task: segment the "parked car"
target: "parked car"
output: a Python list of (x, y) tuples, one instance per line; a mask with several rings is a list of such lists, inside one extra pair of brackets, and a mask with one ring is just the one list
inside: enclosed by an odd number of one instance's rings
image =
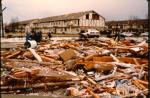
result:
[(122, 35), (124, 35), (126, 37), (130, 37), (134, 35), (132, 32), (123, 32)]
[(82, 33), (85, 37), (89, 38), (98, 37), (100, 36), (100, 32), (98, 30), (94, 29), (88, 29), (87, 32), (83, 33)]
[(145, 32), (140, 34), (142, 35), (140, 36), (144, 37), (148, 37), (148, 32)]

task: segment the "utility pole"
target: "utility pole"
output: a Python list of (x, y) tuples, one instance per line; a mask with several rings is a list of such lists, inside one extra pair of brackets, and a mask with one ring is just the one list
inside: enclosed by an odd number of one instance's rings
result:
[[(149, 59), (150, 60), (150, 5), (150, 0), (147, 0), (148, 4), (148, 61)], [(148, 92), (148, 98), (150, 98), (150, 61), (148, 62), (148, 68), (148, 83), (149, 81), (148, 87), (149, 91)]]
[(0, 0), (0, 36), (3, 37), (4, 37), (4, 32), (3, 19), (3, 12), (6, 8), (6, 6), (3, 10), (2, 7), (2, 0)]
[(2, 17), (3, 19), (2, 14), (2, 0), (0, 0), (0, 36), (4, 35), (2, 34), (3, 30), (3, 24), (2, 21), (3, 23), (2, 19), (3, 21)]

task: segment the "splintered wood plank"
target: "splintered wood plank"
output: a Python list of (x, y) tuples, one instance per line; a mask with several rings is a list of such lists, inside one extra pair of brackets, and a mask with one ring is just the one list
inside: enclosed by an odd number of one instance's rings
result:
[(86, 61), (93, 60), (93, 57), (97, 56), (99, 54), (92, 54), (87, 56), (83, 59)]
[(28, 48), (30, 51), (39, 62), (42, 62), (42, 60), (40, 56), (38, 55), (34, 49)]
[(28, 88), (38, 88), (48, 86), (59, 86), (72, 85), (76, 83), (71, 81), (69, 82), (57, 82), (53, 83), (55, 82), (45, 83), (39, 83), (25, 86), (24, 85), (22, 86), (15, 86), (12, 88), (11, 88), (8, 86), (3, 86), (2, 85), (1, 90), (16, 90)]
[(76, 54), (73, 49), (69, 49), (59, 54), (60, 56), (63, 60), (64, 61), (66, 61), (73, 58), (74, 57), (76, 57)]
[(55, 59), (45, 56), (39, 56), (41, 57), (43, 61), (48, 62), (54, 62), (55, 60)]
[(104, 56), (102, 57), (93, 57), (93, 61), (108, 62), (113, 62), (113, 58), (109, 56)]
[(11, 54), (5, 57), (7, 59), (9, 59), (15, 57), (21, 53), (21, 51), (17, 51), (15, 52), (14, 52)]
[[(127, 57), (118, 57), (117, 59), (121, 62), (133, 64), (135, 64), (135, 60), (133, 59), (136, 59), (137, 60), (139, 64), (148, 64), (148, 60), (146, 59), (135, 58)], [(93, 57), (93, 61), (107, 62), (114, 62), (113, 58), (109, 56), (104, 56), (102, 57)]]

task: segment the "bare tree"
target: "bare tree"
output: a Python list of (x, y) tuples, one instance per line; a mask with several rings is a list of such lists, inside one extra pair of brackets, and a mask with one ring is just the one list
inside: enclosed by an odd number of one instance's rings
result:
[(138, 16), (132, 16), (134, 15), (130, 16), (129, 15), (129, 20), (138, 20), (139, 19)]
[(148, 19), (148, 12), (145, 16), (146, 19)]
[[(137, 17), (139, 16), (135, 16), (131, 15), (130, 17), (129, 15), (129, 22), (128, 23), (129, 27), (129, 31), (131, 31), (138, 32), (138, 28), (137, 27), (138, 23), (137, 23), (140, 18)], [(133, 28), (133, 26), (134, 26), (134, 27)]]

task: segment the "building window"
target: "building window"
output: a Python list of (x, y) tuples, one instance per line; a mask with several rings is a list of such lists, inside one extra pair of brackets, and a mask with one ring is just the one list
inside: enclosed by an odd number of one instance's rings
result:
[(144, 28), (147, 28), (147, 25), (143, 25)]
[(112, 28), (112, 26), (108, 26), (108, 28)]
[(115, 28), (115, 26), (112, 26), (112, 28)]
[(67, 31), (67, 28), (65, 28), (65, 31)]
[(79, 32), (79, 29), (76, 29), (77, 32)]
[(74, 24), (77, 24), (77, 21), (74, 21)]
[(86, 19), (89, 19), (89, 14), (86, 14)]
[(143, 29), (143, 26), (141, 24), (140, 28)]
[(95, 20), (99, 20), (99, 15), (97, 14), (92, 14), (92, 19)]

